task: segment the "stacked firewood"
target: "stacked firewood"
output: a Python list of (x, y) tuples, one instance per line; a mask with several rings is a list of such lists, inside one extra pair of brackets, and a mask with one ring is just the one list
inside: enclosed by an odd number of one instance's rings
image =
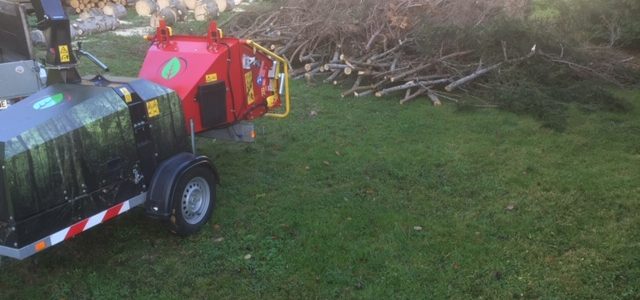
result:
[[(97, 33), (116, 30), (120, 25), (119, 18), (122, 14), (121, 12), (115, 11), (111, 14), (107, 15), (101, 10), (94, 8), (81, 13), (78, 19), (71, 20), (71, 32), (72, 36), (85, 36)], [(124, 9), (124, 14), (126, 14), (126, 9)]]
[(109, 15), (113, 15), (116, 13), (121, 13), (121, 8), (129, 4), (129, 0), (64, 0), (64, 4), (72, 8), (76, 13), (80, 13), (89, 11), (95, 9), (104, 10), (105, 14)]
[(403, 96), (401, 104), (424, 96), (438, 106), (444, 100), (456, 100), (451, 91), (462, 89), (483, 76), (501, 69), (518, 65), (538, 53), (533, 41), (525, 47), (511, 47), (506, 40), (489, 54), (486, 49), (470, 48), (453, 37), (436, 42), (423, 40), (424, 32), (437, 25), (458, 28), (480, 26), (492, 18), (510, 13), (514, 19), (524, 15), (520, 8), (525, 9), (529, 0), (480, 0), (476, 1), (460, 0), (369, 0), (364, 3), (360, 0), (321, 1), (317, 0), (288, 0), (276, 11), (260, 11), (248, 12), (236, 16), (224, 25), (225, 29), (235, 36), (251, 38), (267, 46), (290, 61), (293, 77), (313, 82), (318, 80), (337, 85), (349, 84), (341, 96), (359, 97), (368, 95), (383, 96), (397, 93)]
[(186, 20), (189, 12), (193, 12), (195, 20), (204, 21), (214, 19), (222, 12), (232, 9), (242, 1), (236, 0), (138, 0), (135, 5), (136, 12), (141, 16), (151, 17), (151, 26), (157, 26), (159, 20), (165, 20), (169, 26), (177, 22)]
[(84, 36), (102, 32), (116, 30), (120, 25), (118, 18), (126, 16), (127, 12), (126, 6), (131, 4), (131, 0), (64, 0), (63, 3), (72, 10), (79, 14), (78, 17), (73, 19), (71, 23), (71, 30), (72, 36)]

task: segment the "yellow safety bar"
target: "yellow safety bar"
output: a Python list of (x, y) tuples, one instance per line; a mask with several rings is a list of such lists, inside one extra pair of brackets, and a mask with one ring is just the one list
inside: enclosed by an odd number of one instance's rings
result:
[[(284, 66), (284, 79), (285, 107), (285, 111), (282, 113), (267, 113), (266, 116), (278, 118), (285, 118), (289, 115), (290, 111), (290, 104), (289, 81), (289, 70), (288, 63), (285, 59), (281, 57), (264, 47), (251, 40), (246, 40), (245, 43), (250, 46), (254, 48), (254, 51), (259, 51), (267, 55), (271, 58), (275, 60)], [(274, 89), (276, 94), (280, 92), (280, 88), (278, 86)], [(278, 65), (276, 68), (276, 76), (278, 76), (280, 67)]]

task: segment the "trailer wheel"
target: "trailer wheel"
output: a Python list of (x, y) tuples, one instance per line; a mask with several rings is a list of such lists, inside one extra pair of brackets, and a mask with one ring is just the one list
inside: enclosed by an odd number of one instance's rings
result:
[(170, 229), (175, 233), (182, 236), (190, 235), (198, 231), (210, 218), (215, 204), (216, 196), (215, 176), (209, 169), (201, 166), (189, 170), (179, 177), (177, 181), (172, 200), (174, 205), (170, 221)]

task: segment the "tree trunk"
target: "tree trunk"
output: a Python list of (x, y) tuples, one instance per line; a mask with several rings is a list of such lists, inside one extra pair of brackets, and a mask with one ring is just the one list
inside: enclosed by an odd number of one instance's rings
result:
[(223, 12), (227, 10), (227, 0), (215, 0), (216, 3), (218, 7), (218, 11), (221, 12)]
[(199, 0), (185, 0), (184, 2), (186, 6), (189, 10), (194, 10), (199, 3)]
[(110, 16), (114, 16), (118, 18), (125, 16), (126, 16), (127, 12), (126, 8), (121, 4), (111, 3), (107, 3), (103, 8), (102, 10), (104, 14)]
[(154, 1), (150, 0), (138, 0), (135, 5), (136, 12), (141, 16), (150, 16), (155, 13), (158, 9), (156, 4)]
[(159, 16), (166, 21), (167, 25), (172, 25), (176, 23), (179, 19), (179, 14), (177, 10), (175, 8), (171, 7), (166, 7), (162, 9), (161, 9), (159, 13)]
[(199, 21), (206, 21), (211, 20), (217, 17), (219, 13), (218, 7), (215, 1), (211, 0), (204, 0), (198, 4), (194, 11), (195, 19)]
[(96, 33), (114, 30), (120, 26), (119, 22), (117, 18), (113, 16), (106, 16), (97, 16), (75, 22), (71, 26), (72, 36), (84, 36)]

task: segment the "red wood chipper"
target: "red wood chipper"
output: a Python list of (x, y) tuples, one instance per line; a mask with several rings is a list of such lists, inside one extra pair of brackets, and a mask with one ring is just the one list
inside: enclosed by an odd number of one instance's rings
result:
[[(46, 87), (0, 110), (0, 255), (22, 259), (69, 239), (136, 206), (143, 206), (147, 215), (165, 221), (173, 232), (183, 235), (195, 234), (210, 217), (215, 203), (219, 175), (210, 159), (195, 153), (195, 136), (202, 136), (239, 141), (253, 141), (255, 134), (251, 120), (265, 115), (280, 118), (286, 117), (290, 109), (287, 61), (252, 41), (224, 36), (215, 23), (211, 23), (205, 36), (172, 35), (172, 29), (161, 23), (154, 35), (147, 37), (151, 44), (137, 79), (110, 79), (100, 76), (84, 81), (75, 68), (78, 56), (85, 56), (106, 69), (105, 65), (83, 49), (73, 50), (68, 30), (68, 20), (58, 1), (32, 1), (40, 26), (48, 36), (47, 57), (44, 67), (47, 71)], [(8, 53), (14, 43), (0, 43), (0, 53)], [(0, 65), (11, 63), (9, 58), (1, 58)]]

